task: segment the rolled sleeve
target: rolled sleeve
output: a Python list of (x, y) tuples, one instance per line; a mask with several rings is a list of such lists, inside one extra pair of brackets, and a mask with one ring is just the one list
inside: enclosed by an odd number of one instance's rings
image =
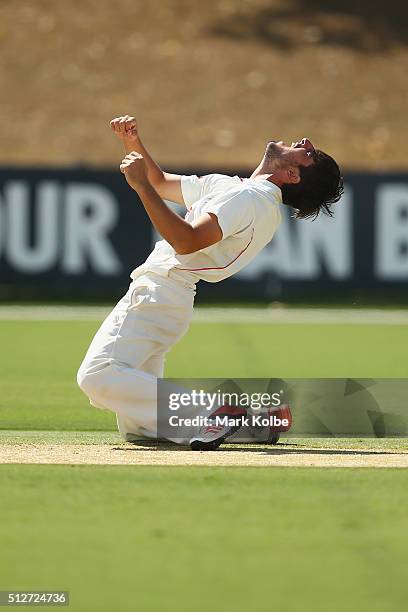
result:
[(181, 186), (183, 199), (187, 209), (191, 208), (193, 204), (205, 196), (211, 195), (217, 187), (220, 181), (231, 178), (227, 176), (219, 174), (209, 174), (198, 177), (200, 176), (194, 175), (182, 175), (181, 180)]
[(181, 188), (184, 201), (186, 208), (190, 209), (192, 205), (202, 197), (203, 181), (196, 175), (183, 175), (181, 178)]

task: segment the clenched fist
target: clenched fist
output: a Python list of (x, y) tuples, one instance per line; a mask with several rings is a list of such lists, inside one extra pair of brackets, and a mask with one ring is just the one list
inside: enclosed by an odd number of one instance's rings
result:
[(137, 139), (138, 135), (137, 123), (135, 118), (127, 115), (112, 119), (110, 126), (112, 130), (117, 136), (123, 140)]
[(120, 165), (120, 170), (124, 175), (129, 185), (135, 190), (148, 183), (147, 169), (142, 155), (134, 151), (125, 156)]

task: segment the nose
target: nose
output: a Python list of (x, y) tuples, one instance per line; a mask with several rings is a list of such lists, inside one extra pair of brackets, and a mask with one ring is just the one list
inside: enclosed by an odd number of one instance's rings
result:
[(307, 138), (305, 137), (300, 141), (299, 146), (304, 148), (308, 151), (315, 151), (315, 148), (311, 141)]

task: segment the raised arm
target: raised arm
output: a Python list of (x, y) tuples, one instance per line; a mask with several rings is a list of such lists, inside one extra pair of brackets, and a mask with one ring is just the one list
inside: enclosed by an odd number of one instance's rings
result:
[(182, 254), (192, 253), (207, 247), (221, 240), (223, 236), (216, 214), (206, 213), (202, 215), (191, 225), (167, 207), (151, 183), (147, 173), (147, 165), (139, 152), (131, 152), (125, 156), (120, 166), (120, 170), (125, 176), (128, 183), (138, 194), (154, 226), (161, 236), (171, 244), (177, 253)]
[(149, 182), (154, 188), (161, 198), (175, 202), (184, 205), (184, 201), (181, 188), (181, 175), (168, 173), (163, 171), (150, 155), (141, 141), (139, 133), (136, 118), (127, 115), (113, 119), (110, 123), (111, 130), (122, 140), (126, 155), (127, 154), (135, 151), (141, 154), (145, 162)]

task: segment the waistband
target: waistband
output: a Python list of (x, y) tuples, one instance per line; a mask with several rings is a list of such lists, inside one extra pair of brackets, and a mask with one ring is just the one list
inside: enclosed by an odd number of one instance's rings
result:
[(195, 290), (197, 281), (200, 280), (193, 274), (187, 271), (181, 270), (177, 268), (173, 268), (169, 270), (168, 276), (174, 279), (179, 282), (181, 282), (187, 286), (187, 287)]
[(132, 272), (131, 276), (132, 280), (135, 280), (141, 276), (145, 275), (149, 276), (150, 275), (158, 276), (164, 279), (175, 281), (178, 285), (195, 292), (197, 283), (199, 279), (193, 274), (187, 271), (180, 270), (174, 267), (170, 269), (158, 267), (141, 265)]

